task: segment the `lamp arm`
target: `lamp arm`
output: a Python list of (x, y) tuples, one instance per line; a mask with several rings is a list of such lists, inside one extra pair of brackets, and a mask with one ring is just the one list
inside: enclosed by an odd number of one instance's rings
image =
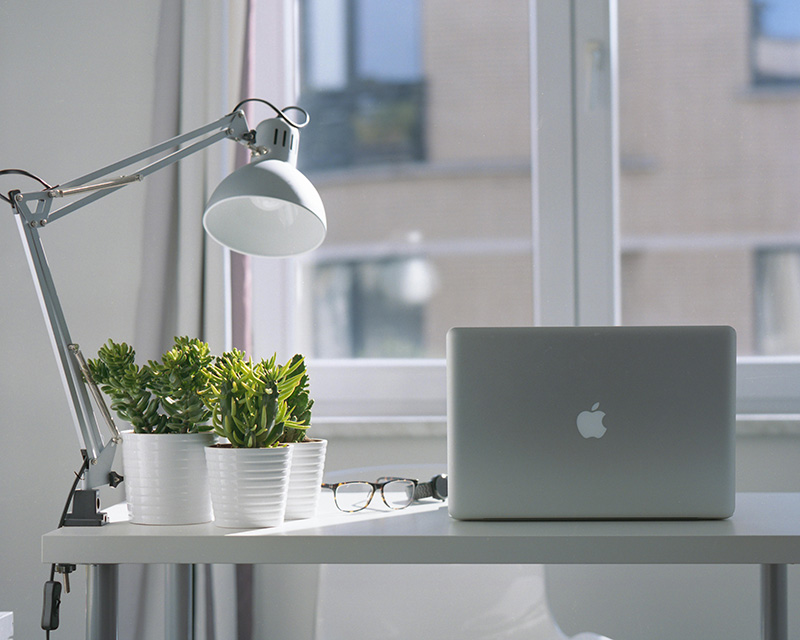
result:
[[(243, 111), (237, 110), (209, 124), (156, 145), (145, 150), (58, 186), (34, 192), (14, 193), (14, 206), (18, 203), (29, 211), (19, 211), (27, 221), (43, 225), (63, 217), (131, 183), (143, 180), (147, 176), (226, 138), (245, 144), (249, 143), (250, 132)], [(177, 150), (139, 169), (131, 175), (117, 177), (98, 183), (94, 182), (175, 148)], [(85, 193), (94, 192), (78, 200), (51, 211), (53, 199)], [(36, 211), (24, 206), (29, 202), (37, 202)], [(185, 147), (180, 146), (206, 135), (206, 137)]]
[[(37, 191), (24, 193), (17, 191), (10, 194), (23, 246), (36, 289), (75, 427), (84, 453), (89, 461), (82, 488), (92, 489), (108, 484), (116, 447), (121, 439), (115, 430), (112, 437), (105, 443), (100, 433), (81, 368), (76, 346), (72, 342), (41, 240), (40, 231), (47, 224), (91, 203), (96, 200), (226, 138), (245, 144), (249, 144), (250, 134), (244, 114), (240, 109), (214, 122), (156, 145), (139, 153), (58, 186)], [(141, 168), (134, 174), (97, 182), (111, 174), (145, 161), (176, 147), (181, 148)], [(80, 199), (50, 212), (55, 198), (92, 192)], [(203, 136), (207, 137), (190, 144), (186, 144)]]
[(90, 462), (85, 473), (83, 488), (95, 488), (109, 483), (109, 477), (116, 447), (120, 439), (116, 436), (104, 443), (99, 430), (90, 402), (88, 392), (77, 362), (70, 349), (72, 342), (69, 331), (46, 258), (37, 226), (26, 224), (19, 215), (17, 223), (43, 315), (72, 417), (82, 449)]

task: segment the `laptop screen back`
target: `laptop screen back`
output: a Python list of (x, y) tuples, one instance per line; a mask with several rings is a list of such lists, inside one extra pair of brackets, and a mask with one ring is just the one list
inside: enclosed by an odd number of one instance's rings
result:
[(458, 519), (584, 519), (723, 518), (731, 515), (734, 507), (735, 333), (730, 327), (617, 327), (455, 328), (447, 337), (449, 511)]

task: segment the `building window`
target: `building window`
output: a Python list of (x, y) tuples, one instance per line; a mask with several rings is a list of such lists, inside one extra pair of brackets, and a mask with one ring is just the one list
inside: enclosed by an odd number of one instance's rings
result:
[(316, 303), (314, 307), (314, 354), (321, 358), (415, 358), (425, 355), (425, 307), (439, 284), (433, 265), (424, 257), (412, 257), (362, 261), (341, 261), (313, 265), (312, 288)]
[(800, 249), (796, 248), (763, 249), (756, 253), (756, 325), (759, 353), (763, 355), (783, 355), (787, 353), (800, 353)]
[(753, 82), (757, 85), (778, 85), (790, 83), (800, 83), (800, 4), (795, 0), (752, 0), (752, 28), (751, 59)]
[(301, 167), (306, 170), (338, 168), (379, 163), (419, 161), (424, 159), (424, 84), (422, 74), (419, 0), (388, 2), (384, 0), (302, 0), (301, 5), (301, 104), (315, 116), (304, 133)]

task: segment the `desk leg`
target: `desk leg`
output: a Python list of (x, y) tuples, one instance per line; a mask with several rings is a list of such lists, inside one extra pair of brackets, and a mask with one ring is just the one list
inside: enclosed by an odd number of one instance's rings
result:
[(783, 564), (763, 564), (761, 568), (761, 600), (762, 622), (762, 640), (788, 640), (787, 576), (787, 566)]
[(194, 565), (182, 564), (170, 564), (165, 566), (165, 638), (172, 640), (190, 640), (194, 639), (193, 622), (194, 615), (193, 608), (193, 571)]
[(92, 565), (88, 566), (86, 640), (113, 640), (117, 638), (117, 613), (118, 569), (117, 565)]

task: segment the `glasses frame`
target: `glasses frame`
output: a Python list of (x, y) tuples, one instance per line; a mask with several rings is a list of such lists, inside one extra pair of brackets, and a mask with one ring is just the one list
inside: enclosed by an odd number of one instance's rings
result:
[[(384, 477), (375, 482), (365, 481), (348, 481), (330, 484), (325, 482), (321, 486), (325, 489), (329, 489), (333, 491), (335, 507), (345, 513), (356, 513), (365, 509), (370, 505), (376, 493), (379, 492), (383, 503), (390, 509), (395, 511), (405, 509), (413, 503), (417, 492), (418, 480), (410, 478), (390, 477)], [(343, 509), (339, 504), (337, 497), (337, 493), (340, 487), (354, 484), (362, 484), (371, 486), (371, 491), (363, 506), (356, 509)], [(398, 507), (392, 506), (387, 500), (384, 491), (386, 485), (399, 481), (408, 482), (413, 484), (413, 490), (411, 498), (406, 505)]]

